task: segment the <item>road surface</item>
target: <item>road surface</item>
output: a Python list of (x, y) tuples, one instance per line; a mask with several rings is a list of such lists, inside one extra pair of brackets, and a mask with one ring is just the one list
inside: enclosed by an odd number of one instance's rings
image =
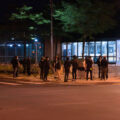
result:
[(23, 85), (13, 84), (0, 84), (0, 120), (120, 120), (120, 85), (115, 84), (115, 85), (111, 84), (91, 85), (65, 86), (63, 85), (37, 85), (27, 84)]

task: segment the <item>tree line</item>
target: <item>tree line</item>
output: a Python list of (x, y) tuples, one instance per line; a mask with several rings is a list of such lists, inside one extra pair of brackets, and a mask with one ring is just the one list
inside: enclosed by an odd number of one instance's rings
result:
[[(83, 50), (82, 56), (84, 56), (84, 49), (86, 38), (89, 42), (89, 40), (94, 40), (94, 36), (98, 34), (103, 33), (109, 30), (114, 28), (117, 24), (116, 15), (118, 11), (116, 8), (117, 3), (114, 1), (109, 2), (105, 0), (102, 1), (98, 0), (70, 0), (64, 0), (60, 2), (58, 3), (60, 4), (55, 4), (52, 6), (54, 7), (49, 9), (47, 8), (42, 11), (38, 12), (39, 11), (35, 12), (33, 7), (25, 5), (20, 8), (15, 9), (17, 10), (16, 13), (12, 13), (10, 20), (14, 21), (17, 20), (17, 22), (22, 22), (29, 21), (30, 24), (28, 24), (27, 29), (35, 33), (35, 31), (40, 31), (40, 34), (44, 34), (45, 35), (50, 36), (50, 30), (46, 30), (51, 27), (50, 26), (51, 19), (50, 18), (50, 14), (49, 10), (52, 9), (53, 9), (53, 24), (54, 36), (71, 37), (74, 41), (74, 35), (79, 35), (78, 40), (83, 42)], [(46, 27), (45, 31), (43, 30), (44, 31), (40, 30), (44, 27)]]

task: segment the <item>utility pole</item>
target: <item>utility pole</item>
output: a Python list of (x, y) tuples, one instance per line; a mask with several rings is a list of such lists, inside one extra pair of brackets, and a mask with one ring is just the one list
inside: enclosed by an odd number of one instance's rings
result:
[(53, 0), (50, 0), (50, 4), (51, 14), (51, 27), (50, 25), (51, 33), (50, 38), (51, 50), (51, 60), (53, 60)]
[(36, 46), (36, 53), (35, 64), (37, 64), (37, 43)]
[(23, 37), (24, 41), (24, 59), (26, 59), (26, 33), (24, 31), (23, 35), (24, 39)]

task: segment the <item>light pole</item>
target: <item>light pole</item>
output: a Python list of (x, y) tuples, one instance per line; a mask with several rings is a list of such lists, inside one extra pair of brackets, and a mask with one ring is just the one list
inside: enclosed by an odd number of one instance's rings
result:
[(36, 48), (36, 55), (35, 60), (35, 64), (37, 64), (37, 43), (35, 44)]
[(14, 40), (14, 56), (16, 56), (16, 46), (17, 48), (16, 44), (16, 40), (13, 36), (11, 39), (13, 42)]
[(50, 38), (51, 50), (51, 57), (50, 55), (52, 61), (53, 59), (53, 0), (50, 0), (50, 4), (51, 12), (51, 28), (50, 26), (51, 32)]
[(35, 46), (36, 50), (35, 54), (36, 52), (35, 60), (35, 64), (39, 63), (38, 62), (38, 52), (37, 49), (38, 51), (37, 47), (38, 48), (37, 44), (39, 44), (38, 39), (36, 38), (34, 38)]

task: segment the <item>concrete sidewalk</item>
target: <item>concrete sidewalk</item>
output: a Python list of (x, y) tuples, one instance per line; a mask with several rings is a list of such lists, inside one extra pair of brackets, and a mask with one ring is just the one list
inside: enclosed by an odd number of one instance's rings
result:
[(120, 85), (120, 76), (112, 77), (107, 80), (101, 80), (97, 78), (95, 78), (92, 80), (89, 79), (88, 81), (85, 79), (77, 79), (76, 81), (72, 81), (72, 79), (69, 79), (68, 82), (64, 82), (64, 77), (62, 74), (61, 78), (62, 76), (62, 80), (55, 79), (53, 75), (49, 75), (48, 77), (48, 81), (46, 82), (42, 82), (44, 81), (40, 79), (39, 75), (35, 76), (32, 75), (30, 76), (25, 75), (21, 74), (20, 73), (19, 77), (18, 77), (14, 79), (13, 78), (11, 74), (0, 74), (0, 82), (2, 79), (2, 81), (7, 79), (10, 83), (10, 81), (15, 82), (19, 82), (17, 83), (22, 82), (23, 82), (35, 84), (42, 84), (47, 85), (45, 84), (50, 85), (100, 85), (104, 84), (104, 85), (106, 84), (107, 85), (109, 84)]

